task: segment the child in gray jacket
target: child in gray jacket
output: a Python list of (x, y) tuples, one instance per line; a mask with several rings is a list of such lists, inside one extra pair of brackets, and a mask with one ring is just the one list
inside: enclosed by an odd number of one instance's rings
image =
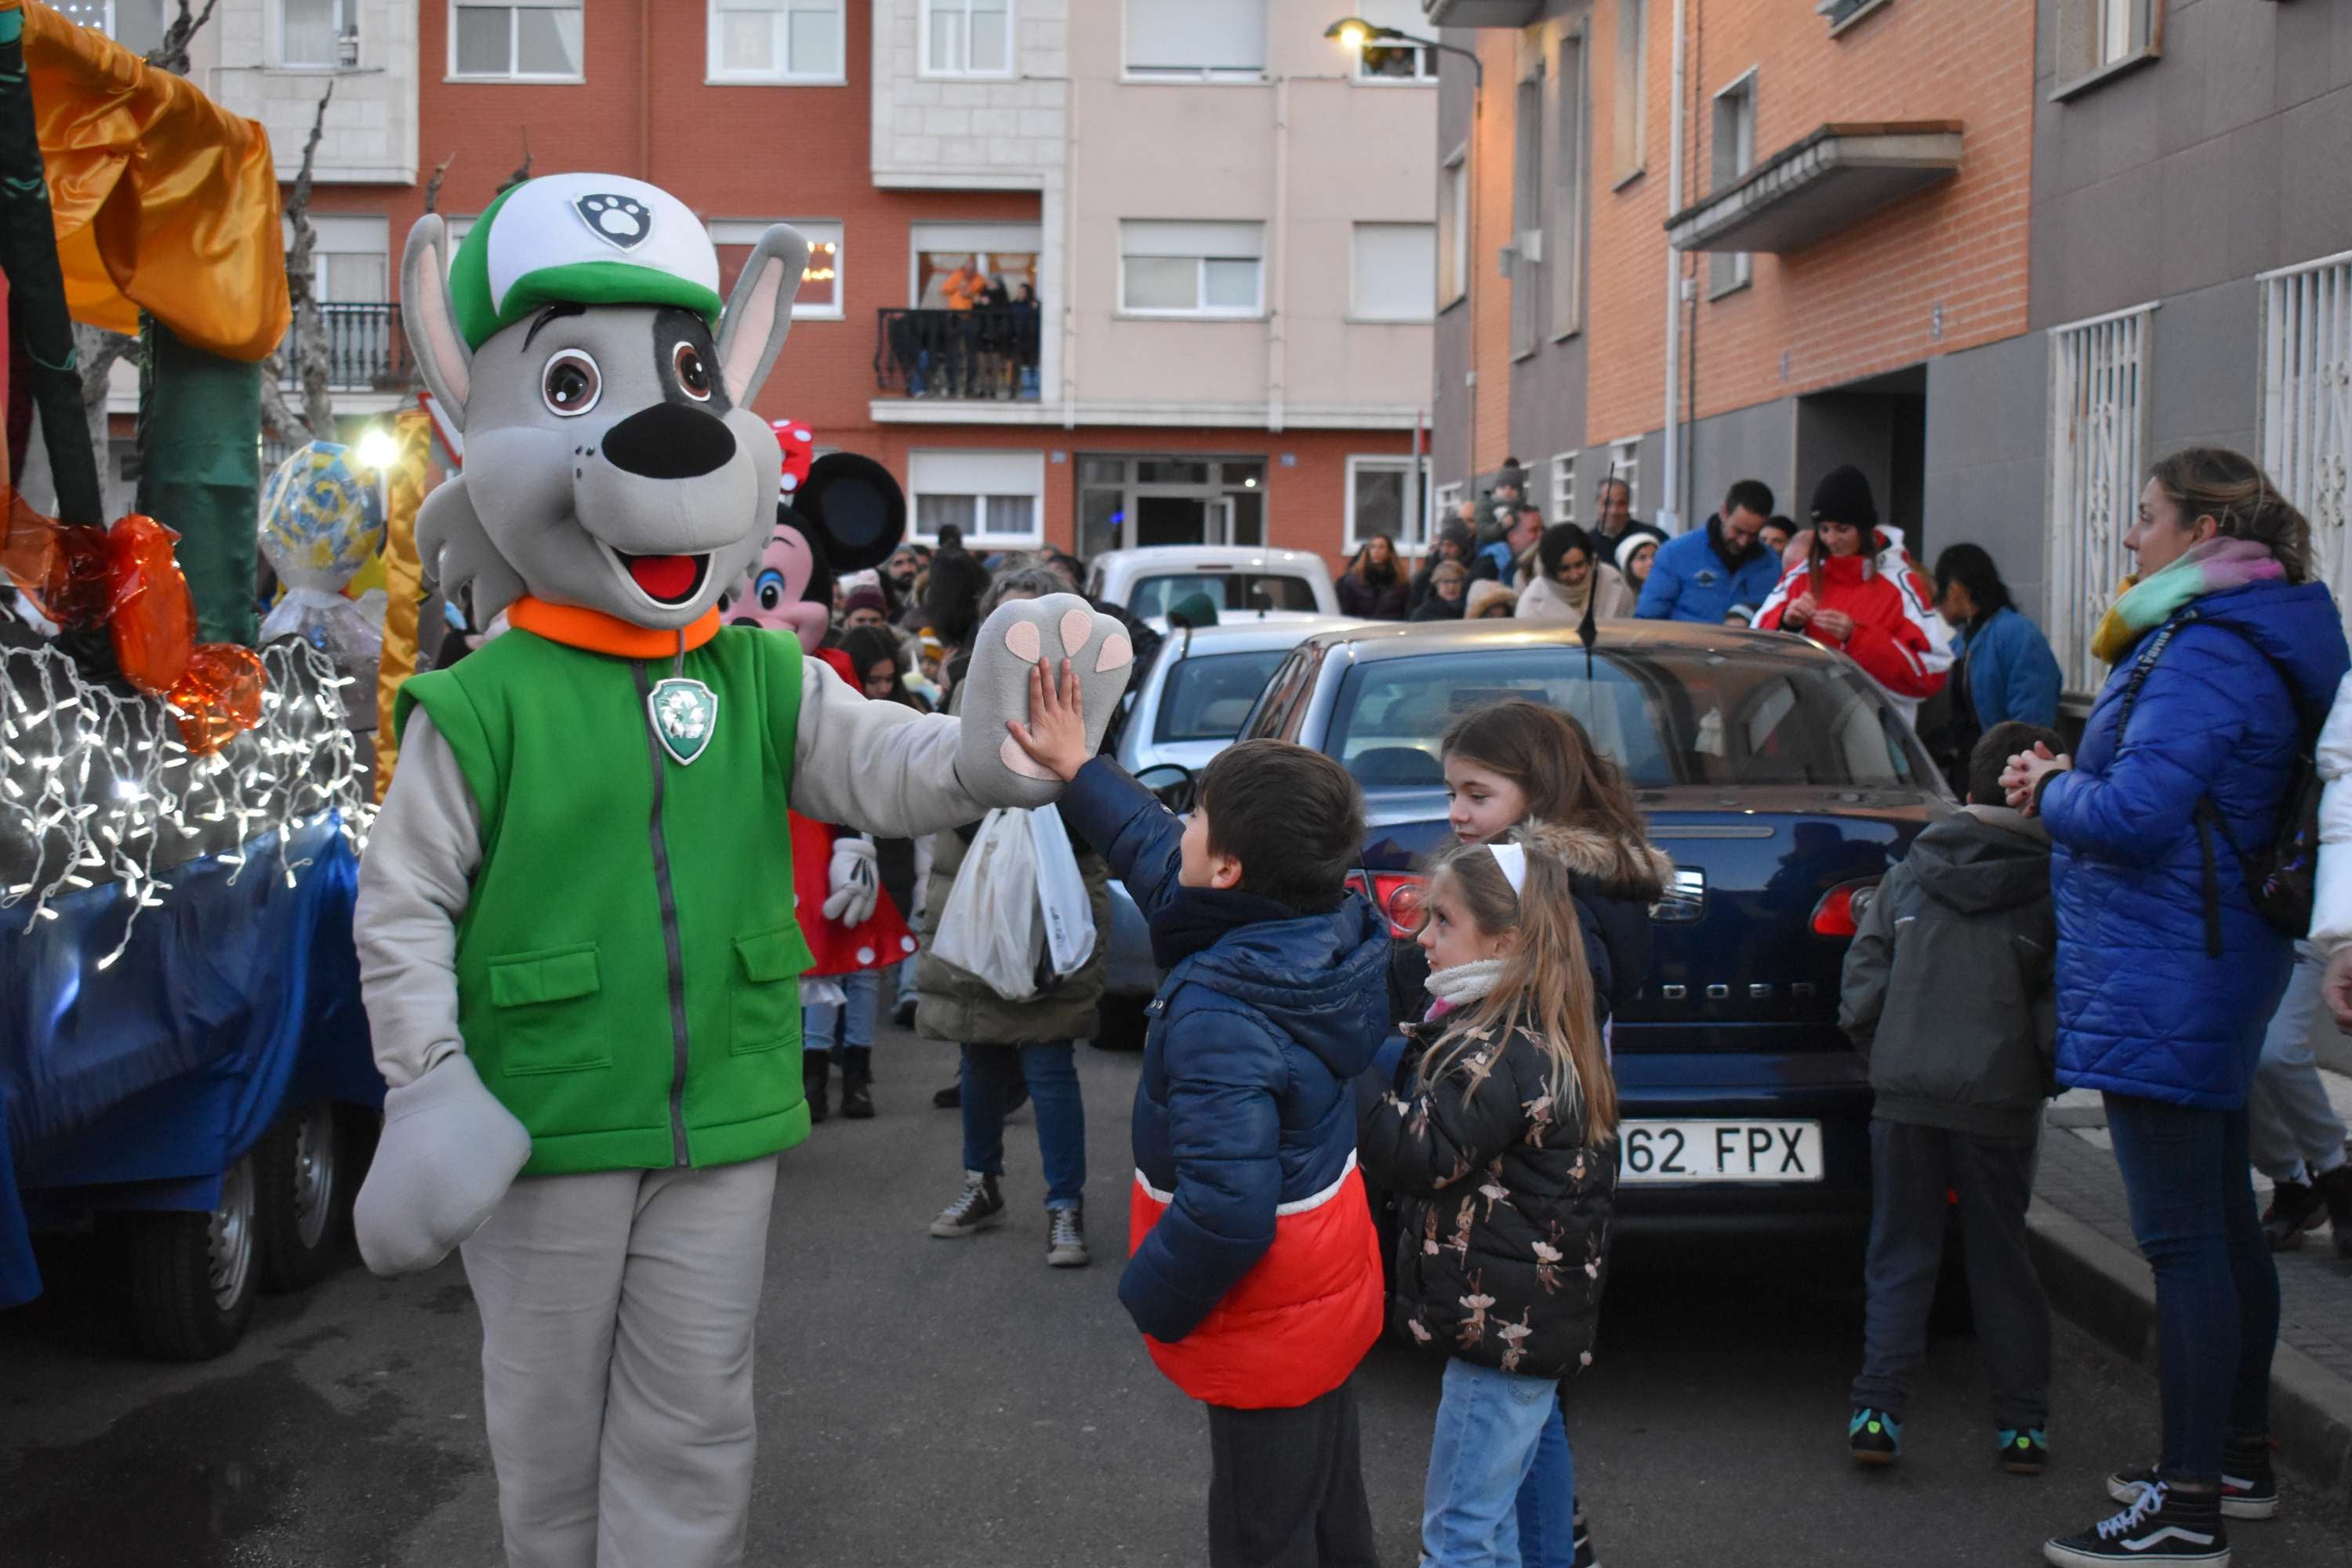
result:
[(1871, 1130), (1874, 1194), (1867, 1265), (1864, 1364), (1853, 1387), (1849, 1442), (1856, 1462), (1883, 1467), (1898, 1458), (1909, 1376), (1920, 1362), (1947, 1230), (1947, 1193), (1956, 1194), (1973, 1309), (1992, 1394), (2000, 1460), (2011, 1473), (2038, 1474), (2047, 1463), (2048, 1307), (2027, 1251), (2025, 1218), (2055, 1032), (2051, 984), (2056, 931), (2049, 882), (2050, 841), (2041, 823), (2008, 808), (1998, 781), (2007, 758), (2042, 742), (2064, 749), (2053, 731), (2011, 721), (1987, 731), (1969, 756), (1969, 805), (1923, 831), (1871, 898), (1843, 965), (1840, 1023), (1866, 1058), (1875, 1101)]

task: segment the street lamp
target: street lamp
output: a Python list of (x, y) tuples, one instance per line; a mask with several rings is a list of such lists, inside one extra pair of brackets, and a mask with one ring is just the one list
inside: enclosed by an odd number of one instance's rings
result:
[(1377, 25), (1357, 16), (1346, 16), (1329, 26), (1324, 37), (1341, 42), (1348, 49), (1360, 52), (1370, 44), (1402, 44), (1456, 55), (1471, 62), (1475, 85), (1483, 89), (1483, 64), (1475, 51), (1436, 39), (1418, 37), (1396, 28)]

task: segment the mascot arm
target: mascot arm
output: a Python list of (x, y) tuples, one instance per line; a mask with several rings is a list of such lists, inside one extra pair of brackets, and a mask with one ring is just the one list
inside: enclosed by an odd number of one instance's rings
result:
[(956, 700), (961, 717), (922, 716), (898, 703), (868, 701), (819, 658), (805, 658), (791, 804), (805, 816), (888, 837), (910, 837), (975, 821), (991, 808), (1042, 806), (1060, 797), (1063, 785), (1024, 755), (1008, 734), (1007, 721), (1028, 718), (1030, 672), (1068, 658), (1082, 685), (1087, 745), (1097, 748), (1135, 662), (1125, 628), (1073, 594), (1001, 605), (973, 638), (974, 654)]
[(520, 1122), (487, 1089), (466, 1055), (457, 1027), (455, 928), (468, 901), (470, 879), (481, 858), (476, 805), (454, 752), (421, 709), (412, 713), (404, 731), (401, 760), (363, 858), (354, 920), (362, 987), (377, 1064), (389, 1086), (380, 1143), (354, 1207), (355, 1235), (364, 1261), (374, 1273), (392, 1275), (430, 1268), (480, 1227), (530, 1156), (530, 1139)]

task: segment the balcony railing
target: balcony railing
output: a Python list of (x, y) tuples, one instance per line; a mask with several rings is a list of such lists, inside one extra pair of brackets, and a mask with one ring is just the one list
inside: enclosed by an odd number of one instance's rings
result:
[[(331, 302), (320, 305), (327, 342), (331, 385), (337, 391), (404, 392), (410, 384), (411, 366), (397, 304)], [(299, 384), (293, 367), (292, 328), (279, 348), (278, 369), (281, 384), (290, 389)]]
[(879, 310), (874, 366), (877, 388), (886, 395), (971, 401), (1036, 401), (1039, 396), (1040, 311), (1034, 306), (1007, 306), (963, 310), (900, 309)]

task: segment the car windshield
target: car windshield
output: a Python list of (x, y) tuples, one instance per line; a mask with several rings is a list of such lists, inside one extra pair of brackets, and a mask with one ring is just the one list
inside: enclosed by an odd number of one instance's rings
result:
[(1350, 670), (1339, 695), (1325, 747), (1368, 788), (1441, 786), (1440, 738), (1460, 714), (1496, 700), (1525, 698), (1559, 708), (1579, 720), (1602, 752), (1613, 758), (1634, 786), (1816, 784), (1860, 787), (1916, 787), (1930, 771), (1901, 721), (1859, 671), (1843, 664), (1769, 653), (1658, 649), (1596, 650), (1590, 663), (1580, 647), (1497, 648), (1369, 661)]
[(1153, 737), (1159, 742), (1222, 740), (1235, 737), (1266, 680), (1288, 651), (1279, 647), (1266, 650), (1188, 657), (1171, 667), (1160, 700)]
[(1198, 572), (1143, 577), (1135, 583), (1127, 608), (1139, 619), (1161, 616), (1196, 593), (1204, 594), (1220, 611), (1312, 611), (1318, 608), (1310, 582), (1300, 576), (1244, 572)]

